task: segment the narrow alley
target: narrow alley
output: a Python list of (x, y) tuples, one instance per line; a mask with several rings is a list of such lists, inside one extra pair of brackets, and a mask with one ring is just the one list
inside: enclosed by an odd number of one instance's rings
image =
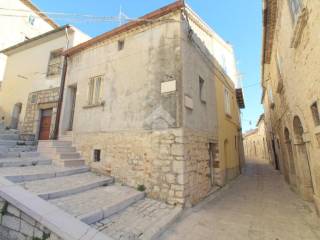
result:
[(167, 240), (210, 239), (226, 240), (233, 239), (286, 240), (313, 240), (320, 239), (320, 219), (316, 216), (316, 212), (313, 205), (300, 199), (297, 194), (293, 192), (284, 180), (282, 175), (271, 167), (268, 163), (255, 161), (247, 161), (247, 166), (244, 173), (224, 190), (216, 198), (207, 201), (194, 209), (190, 209), (182, 218), (165, 233), (160, 237)]

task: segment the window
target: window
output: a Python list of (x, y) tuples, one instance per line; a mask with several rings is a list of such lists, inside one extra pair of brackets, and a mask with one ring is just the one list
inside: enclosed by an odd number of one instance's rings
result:
[(100, 162), (101, 160), (101, 150), (99, 149), (95, 149), (93, 153), (94, 162)]
[(51, 52), (50, 55), (47, 72), (47, 76), (52, 76), (57, 75), (61, 73), (62, 55), (62, 49), (58, 49)]
[(199, 79), (199, 91), (200, 101), (204, 103), (206, 102), (206, 98), (205, 89), (206, 91), (205, 86), (205, 82), (200, 76)]
[(119, 40), (118, 43), (118, 50), (121, 51), (124, 47), (124, 40)]
[(318, 107), (317, 102), (315, 102), (311, 105), (311, 109), (314, 122), (315, 126), (319, 126), (320, 124), (320, 116)]
[(30, 15), (28, 19), (29, 24), (33, 26), (34, 26), (35, 21), (35, 17), (31, 15)]
[(225, 109), (225, 113), (230, 116), (231, 116), (231, 107), (230, 98), (230, 94), (229, 92), (225, 87), (224, 92), (224, 99)]
[(95, 105), (100, 103), (101, 88), (102, 82), (102, 76), (98, 76), (89, 79), (89, 83), (88, 100), (88, 105)]
[(293, 21), (296, 22), (298, 18), (299, 14), (301, 10), (301, 3), (300, 1), (302, 0), (287, 0), (289, 1), (289, 5)]
[(268, 89), (269, 103), (271, 108), (273, 109), (275, 105), (274, 102), (273, 94), (271, 86), (270, 85)]

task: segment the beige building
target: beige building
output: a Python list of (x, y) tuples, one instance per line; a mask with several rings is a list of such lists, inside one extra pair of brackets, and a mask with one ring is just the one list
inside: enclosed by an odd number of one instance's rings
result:
[[(60, 125), (60, 137), (72, 136), (73, 142), (93, 169), (112, 175), (119, 181), (134, 187), (144, 185), (149, 196), (173, 204), (194, 204), (205, 197), (217, 185), (221, 185), (239, 174), (240, 164), (239, 154), (240, 142), (234, 139), (241, 137), (238, 100), (243, 106), (241, 89), (238, 90), (238, 98), (235, 89), (238, 83), (235, 60), (232, 47), (224, 41), (188, 7), (181, 0), (143, 16), (146, 21), (133, 21), (68, 50), (64, 53), (67, 57), (68, 65)], [(229, 128), (223, 135), (219, 125), (224, 124)], [(213, 55), (220, 53), (220, 60)]]
[[(50, 31), (59, 27), (57, 24), (50, 19), (37, 8), (31, 1), (27, 0), (0, 0), (0, 51), (9, 47), (17, 44), (26, 40), (33, 38), (46, 32)], [(0, 83), (3, 79), (4, 71), (5, 70), (6, 56), (0, 53)]]
[(262, 100), (265, 110), (266, 130), (268, 143), (273, 164), (281, 171), (294, 190), (300, 193), (303, 198), (315, 202), (319, 210), (320, 208), (320, 118), (319, 114), (320, 104), (320, 72), (319, 63), (320, 47), (319, 43), (320, 21), (320, 1), (294, 0), (265, 0), (264, 5), (264, 33), (262, 67), (263, 67), (262, 81), (263, 93)]
[(257, 128), (254, 129), (247, 132), (243, 134), (243, 141), (245, 156), (246, 159), (252, 159), (257, 160), (261, 162), (268, 162), (270, 161), (267, 143), (266, 138), (266, 134), (265, 123), (264, 114), (262, 114), (259, 119), (257, 124)]
[(38, 139), (48, 139), (53, 133), (55, 122), (55, 116), (59, 95), (59, 91), (63, 65), (63, 59), (62, 52), (67, 49), (89, 39), (89, 37), (73, 27), (66, 25), (53, 30), (10, 47), (1, 51), (7, 58), (5, 75), (0, 92), (0, 116), (5, 125), (11, 128), (19, 129), (21, 134), (27, 137)]

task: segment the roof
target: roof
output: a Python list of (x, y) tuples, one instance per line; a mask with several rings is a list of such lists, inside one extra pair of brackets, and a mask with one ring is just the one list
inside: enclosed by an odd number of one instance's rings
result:
[(276, 26), (277, 10), (277, 0), (264, 0), (265, 7), (263, 13), (263, 44), (262, 63), (265, 64), (269, 64), (270, 62), (273, 44), (273, 42), (275, 31)]
[(264, 116), (266, 115), (262, 114), (261, 114), (256, 125), (257, 127), (261, 121), (264, 120)]
[(19, 48), (21, 48), (36, 42), (37, 41), (53, 35), (53, 34), (58, 33), (63, 31), (64, 33), (65, 29), (68, 29), (72, 27), (69, 25), (65, 25), (37, 36), (28, 40), (24, 41), (12, 46), (1, 51), (0, 52), (6, 55), (9, 55), (19, 50)]
[(156, 10), (141, 17), (140, 17), (138, 21), (135, 21), (129, 22), (123, 25), (112, 30), (102, 34), (83, 43), (71, 48), (64, 52), (64, 55), (70, 56), (74, 54), (90, 47), (95, 44), (125, 32), (137, 27), (143, 25), (148, 21), (146, 20), (151, 20), (159, 18), (177, 10), (181, 9), (185, 7), (185, 5), (184, 1), (180, 0), (166, 6)]
[(46, 15), (42, 13), (40, 9), (33, 4), (30, 0), (20, 0), (20, 1), (32, 10), (37, 14), (45, 21), (51, 26), (56, 29), (57, 28), (59, 28), (59, 25), (57, 24), (51, 19)]
[(246, 137), (254, 134), (258, 132), (258, 128), (256, 128), (251, 130), (250, 130), (244, 133), (243, 132), (243, 137)]

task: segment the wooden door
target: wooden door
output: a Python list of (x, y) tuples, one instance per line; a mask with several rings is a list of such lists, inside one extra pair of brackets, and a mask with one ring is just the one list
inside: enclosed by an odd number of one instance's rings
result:
[(42, 110), (41, 113), (40, 129), (39, 134), (39, 140), (49, 140), (50, 134), (50, 130), (52, 114), (52, 109), (45, 109), (47, 110)]

